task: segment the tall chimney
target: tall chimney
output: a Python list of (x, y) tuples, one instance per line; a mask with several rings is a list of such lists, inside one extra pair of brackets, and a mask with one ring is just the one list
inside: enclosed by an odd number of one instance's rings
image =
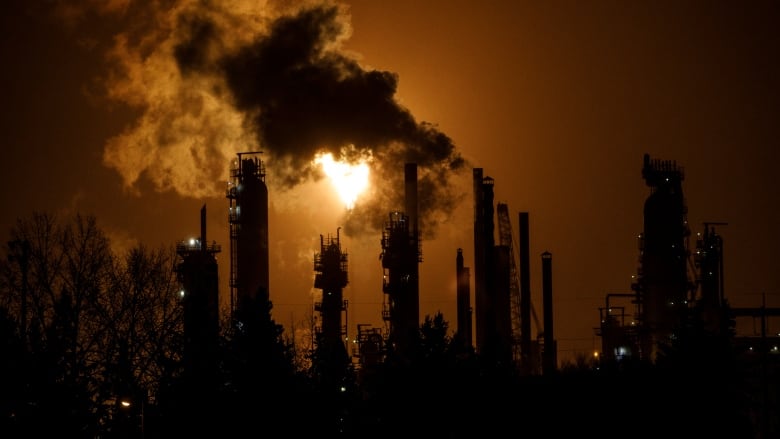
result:
[(485, 306), (484, 302), (485, 296), (485, 268), (487, 261), (487, 256), (485, 238), (485, 228), (483, 212), (483, 194), (482, 186), (483, 178), (483, 168), (473, 168), (474, 223), (473, 231), (474, 235), (474, 269), (475, 327), (477, 339), (476, 341), (477, 351), (481, 346), (481, 338), (485, 331), (483, 315)]
[(543, 374), (549, 374), (555, 372), (557, 365), (557, 347), (553, 332), (553, 311), (552, 288), (552, 254), (546, 251), (541, 255), (542, 263), (542, 285), (543, 295), (544, 335), (543, 340), (544, 344), (543, 361)]
[(406, 163), (404, 168), (405, 174), (405, 208), (409, 223), (410, 246), (412, 254), (409, 255), (408, 268), (410, 276), (409, 283), (409, 299), (407, 303), (412, 307), (409, 311), (409, 323), (410, 330), (414, 331), (419, 325), (419, 263), (421, 260), (421, 250), (419, 237), (418, 216), (417, 167), (417, 163)]
[(470, 299), (470, 275), (469, 268), (464, 266), (464, 261), (462, 249), (458, 247), (456, 261), (456, 278), (457, 322), (457, 334), (463, 344), (463, 348), (469, 348), (473, 345), (472, 336), (472, 319)]
[(205, 252), (207, 247), (206, 236), (206, 205), (204, 204), (202, 208), (200, 213), (201, 229), (200, 239), (201, 245), (201, 251)]
[(410, 225), (409, 230), (415, 240), (418, 238), (418, 207), (417, 184), (417, 167), (416, 163), (405, 163), (405, 212), (409, 219)]
[(531, 343), (531, 303), (530, 280), (530, 253), (529, 212), (519, 212), (519, 240), (520, 252), (519, 256), (520, 270), (520, 309), (521, 331), (521, 367), (528, 371), (532, 370)]

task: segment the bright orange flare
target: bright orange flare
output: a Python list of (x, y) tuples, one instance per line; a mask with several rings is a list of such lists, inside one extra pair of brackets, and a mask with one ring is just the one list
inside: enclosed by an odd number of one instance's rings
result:
[(337, 192), (344, 203), (347, 209), (352, 209), (358, 197), (368, 186), (369, 169), (368, 162), (371, 158), (362, 158), (355, 163), (350, 163), (342, 159), (335, 161), (331, 153), (320, 153), (314, 158), (314, 163), (320, 165), (325, 173), (330, 179)]

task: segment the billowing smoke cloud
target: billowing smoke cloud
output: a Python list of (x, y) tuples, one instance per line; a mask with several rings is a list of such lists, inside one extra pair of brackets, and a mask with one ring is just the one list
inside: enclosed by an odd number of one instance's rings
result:
[[(121, 31), (114, 35), (106, 56), (111, 70), (105, 79), (106, 94), (109, 98), (126, 104), (138, 111), (138, 118), (121, 133), (107, 141), (104, 152), (104, 164), (119, 171), (128, 189), (138, 192), (141, 181), (145, 178), (159, 191), (172, 190), (189, 197), (206, 197), (223, 195), (231, 162), (237, 151), (256, 148), (256, 137), (244, 127), (244, 115), (232, 105), (220, 76), (211, 74), (181, 75), (175, 52), (182, 39), (191, 40), (198, 37), (189, 33), (194, 22), (203, 21), (200, 17), (209, 17), (208, 21), (215, 31), (226, 36), (219, 40), (220, 47), (212, 47), (214, 53), (204, 50), (204, 54), (214, 56), (251, 41), (261, 29), (265, 10), (262, 3), (233, 1), (215, 2), (180, 1), (175, 2), (119, 2), (125, 7), (91, 9), (100, 13), (111, 13)], [(69, 16), (79, 18), (71, 8)]]
[(116, 68), (109, 80), (110, 97), (132, 105), (141, 112), (135, 123), (106, 144), (104, 163), (118, 170), (129, 187), (136, 187), (141, 178), (146, 178), (160, 190), (174, 190), (186, 196), (203, 196), (222, 193), (227, 175), (227, 165), (239, 151), (264, 150), (269, 187), (279, 195), (301, 183), (322, 177), (311, 162), (318, 152), (329, 151), (339, 158), (346, 149), (358, 157), (370, 153), (373, 158), (371, 192), (360, 199), (345, 220), (344, 232), (351, 234), (380, 229), (391, 210), (403, 210), (403, 172), (405, 162), (417, 163), (421, 229), (430, 237), (437, 223), (451, 211), (459, 200), (451, 180), (466, 165), (450, 138), (431, 124), (418, 121), (395, 100), (398, 76), (391, 72), (365, 69), (341, 47), (351, 32), (347, 7), (327, 2), (307, 5), (294, 10), (250, 2), (178, 2), (152, 11), (154, 26), (118, 35), (110, 57)]

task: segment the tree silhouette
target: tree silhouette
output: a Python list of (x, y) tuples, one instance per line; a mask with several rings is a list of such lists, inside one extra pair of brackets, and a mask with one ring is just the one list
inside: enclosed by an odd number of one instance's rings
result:
[[(14, 327), (5, 332), (16, 335), (2, 347), (16, 359), (5, 366), (16, 370), (15, 376), (24, 392), (15, 399), (11, 410), (12, 428), (33, 435), (54, 433), (75, 437), (106, 436), (118, 432), (117, 427), (124, 416), (118, 410), (120, 399), (133, 395), (135, 404), (155, 391), (164, 377), (175, 374), (176, 353), (181, 324), (176, 302), (176, 287), (170, 254), (163, 250), (151, 252), (141, 247), (131, 250), (124, 260), (111, 253), (109, 240), (98, 226), (95, 217), (78, 215), (63, 219), (44, 213), (35, 213), (29, 218), (20, 218), (11, 231), (5, 259), (0, 262), (0, 305), (5, 311), (5, 324)], [(131, 424), (137, 429), (140, 421), (136, 416)]]
[[(0, 436), (5, 437), (159, 437), (201, 435), (218, 427), (221, 436), (338, 434), (351, 436), (396, 437), (409, 435), (453, 438), (497, 435), (530, 424), (525, 433), (556, 436), (608, 413), (612, 430), (599, 432), (601, 436), (622, 436), (626, 429), (641, 424), (644, 435), (755, 437), (748, 416), (754, 408), (746, 403), (750, 368), (734, 349), (734, 322), (725, 305), (716, 326), (706, 324), (700, 309), (693, 308), (670, 342), (660, 348), (656, 364), (633, 364), (628, 367), (605, 367), (584, 357), (555, 376), (518, 376), (508, 369), (498, 369), (449, 335), (449, 325), (442, 313), (424, 317), (406, 361), (395, 361), (391, 352), (357, 383), (350, 356), (342, 344), (330, 346), (317, 341), (309, 352), (311, 368), (301, 368), (301, 353), (272, 316), (272, 305), (266, 290), (256, 296), (267, 299), (243, 302), (223, 324), (214, 358), (215, 381), (208, 383), (192, 382), (183, 362), (184, 327), (176, 269), (178, 258), (174, 248), (151, 249), (138, 245), (119, 257), (111, 252), (110, 243), (93, 217), (77, 215), (63, 219), (47, 214), (37, 213), (17, 221), (0, 263)], [(541, 423), (554, 412), (561, 422)]]
[[(261, 428), (265, 431), (284, 431), (299, 414), (290, 408), (301, 402), (296, 400), (302, 389), (302, 377), (295, 368), (295, 350), (291, 342), (285, 340), (283, 326), (275, 322), (271, 316), (272, 304), (269, 300), (248, 300), (243, 303), (242, 307), (234, 311), (231, 329), (226, 337), (222, 372), (224, 387), (220, 389), (219, 401), (221, 406), (209, 412), (212, 417), (216, 414), (223, 420), (228, 435), (236, 434)], [(261, 294), (257, 297), (268, 297)]]
[[(122, 259), (116, 259), (111, 275), (111, 294), (101, 296), (95, 307), (97, 327), (102, 329), (102, 336), (96, 346), (103, 381), (100, 400), (108, 402), (103, 408), (122, 422), (128, 417), (133, 420), (127, 426), (137, 431), (143, 427), (147, 430), (154, 430), (156, 408), (150, 399), (161, 397), (164, 403), (166, 393), (182, 373), (183, 325), (182, 307), (179, 302), (179, 288), (175, 272), (177, 257), (173, 247), (152, 250), (141, 244), (129, 250)], [(122, 403), (131, 405), (126, 408)]]

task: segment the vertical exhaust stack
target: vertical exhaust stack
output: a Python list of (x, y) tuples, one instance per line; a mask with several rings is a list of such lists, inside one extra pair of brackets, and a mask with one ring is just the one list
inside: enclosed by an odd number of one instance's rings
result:
[(530, 279), (530, 249), (529, 212), (519, 212), (519, 240), (520, 252), (519, 256), (520, 270), (520, 304), (521, 336), (521, 367), (527, 372), (533, 369), (532, 363), (531, 344), (531, 302)]
[(405, 209), (409, 222), (410, 248), (413, 249), (414, 255), (410, 255), (409, 267), (410, 275), (409, 296), (410, 294), (409, 306), (413, 307), (409, 311), (410, 327), (413, 322), (415, 329), (419, 324), (419, 262), (421, 262), (421, 248), (420, 235), (418, 221), (418, 211), (419, 207), (418, 200), (417, 173), (417, 167), (416, 163), (406, 163), (404, 168), (405, 174)]
[(543, 341), (544, 345), (543, 350), (543, 374), (547, 375), (556, 371), (557, 367), (557, 344), (554, 338), (553, 327), (552, 272), (552, 254), (546, 251), (541, 255), (542, 261), (543, 313), (544, 317), (543, 321), (544, 329)]
[(478, 352), (482, 344), (481, 339), (485, 331), (483, 314), (485, 305), (484, 303), (485, 293), (485, 275), (486, 255), (485, 230), (484, 217), (482, 212), (484, 201), (482, 186), (483, 178), (483, 168), (473, 168), (473, 175), (474, 219), (474, 225), (473, 229), (474, 237), (474, 281), (475, 315), (476, 345)]
[(201, 229), (200, 238), (201, 246), (201, 250), (205, 252), (207, 243), (206, 236), (206, 205), (204, 204), (202, 208), (200, 213)]
[(418, 208), (417, 167), (416, 163), (405, 163), (405, 211), (409, 219), (410, 225), (410, 231), (413, 239), (417, 240), (419, 231), (418, 226)]
[(456, 264), (456, 278), (457, 322), (457, 335), (461, 342), (464, 348), (471, 348), (473, 343), (472, 338), (472, 317), (470, 299), (470, 273), (469, 268), (464, 266), (464, 261), (462, 249), (460, 247), (457, 251)]
[(492, 323), (490, 315), (492, 305), (490, 299), (494, 291), (494, 280), (492, 275), (494, 268), (495, 243), (494, 230), (494, 179), (488, 176), (483, 176), (483, 168), (473, 168), (474, 205), (474, 242), (475, 298), (476, 347), (478, 352), (482, 351), (490, 343)]

